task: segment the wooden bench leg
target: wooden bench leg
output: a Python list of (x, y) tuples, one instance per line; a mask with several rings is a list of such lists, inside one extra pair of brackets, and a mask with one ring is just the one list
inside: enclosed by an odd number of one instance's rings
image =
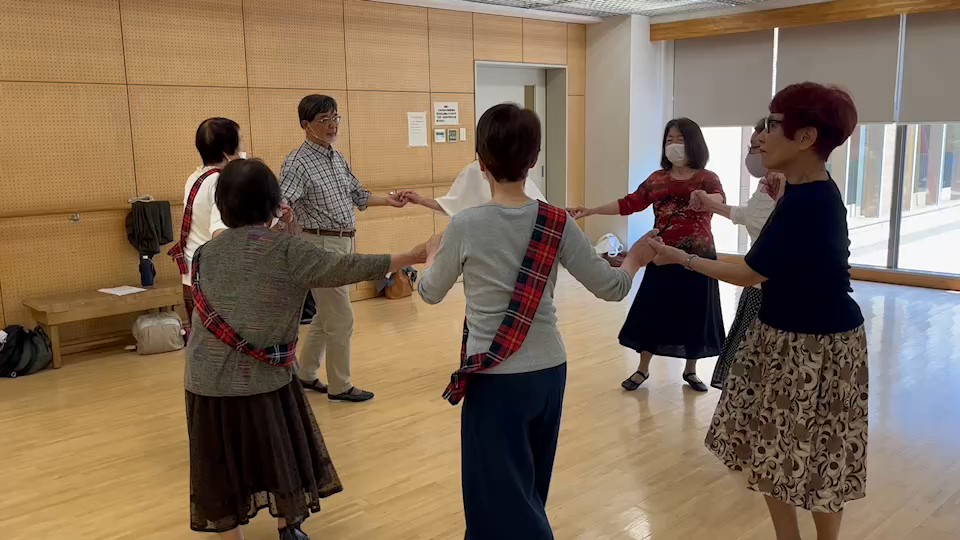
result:
[(59, 369), (62, 365), (62, 360), (60, 340), (59, 326), (49, 326), (43, 325), (51, 341), (52, 359), (52, 365), (53, 369)]

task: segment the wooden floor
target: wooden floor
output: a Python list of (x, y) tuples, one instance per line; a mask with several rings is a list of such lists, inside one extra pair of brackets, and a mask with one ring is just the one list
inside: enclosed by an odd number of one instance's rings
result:
[[(44, 540), (179, 539), (204, 538), (188, 529), (187, 456), (181, 354), (140, 357), (119, 350), (66, 358), (64, 368), (16, 380), (0, 380), (0, 540)], [(558, 539), (772, 539), (761, 497), (745, 489), (740, 478), (724, 469), (701, 444), (720, 392), (697, 395), (682, 386), (680, 361), (656, 358), (651, 381), (635, 394), (622, 392), (618, 383), (635, 368), (636, 356), (617, 346), (616, 336), (629, 304), (606, 304), (594, 298), (565, 276), (557, 293), (570, 370), (559, 451), (548, 510)], [(462, 539), (462, 514), (459, 481), (459, 411), (439, 398), (458, 354), (463, 304), (461, 291), (455, 290), (443, 305), (429, 308), (416, 298), (398, 301), (376, 300), (356, 304), (357, 332), (354, 341), (354, 382), (377, 393), (376, 399), (366, 404), (332, 404), (320, 396), (310, 397), (346, 490), (325, 501), (324, 511), (309, 520), (304, 528), (315, 539)], [(871, 363), (871, 400), (868, 497), (848, 507), (844, 538), (939, 540), (960, 538), (960, 314), (960, 294), (857, 282), (856, 295), (867, 318)], [(276, 539), (275, 523), (264, 513), (247, 528), (247, 539)], [(735, 290), (723, 288), (725, 319), (731, 322)], [(805, 538), (815, 538), (809, 518), (804, 517)], [(705, 361), (700, 374), (707, 379), (714, 363)]]

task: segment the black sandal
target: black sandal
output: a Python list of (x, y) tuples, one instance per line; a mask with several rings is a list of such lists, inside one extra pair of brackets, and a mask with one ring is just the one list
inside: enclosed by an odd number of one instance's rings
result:
[(690, 373), (686, 373), (683, 375), (683, 379), (694, 391), (701, 392), (707, 392), (708, 388), (703, 382), (697, 375), (696, 373), (692, 372)]
[(315, 379), (311, 382), (303, 381), (301, 378), (300, 382), (305, 389), (313, 390), (322, 394), (327, 394), (328, 390), (328, 387), (317, 379)]
[(294, 525), (290, 525), (278, 530), (279, 540), (310, 540), (308, 536), (301, 530), (299, 524)]
[[(639, 388), (650, 376), (638, 370), (632, 375), (623, 381), (621, 385), (625, 390), (629, 391), (633, 391)], [(633, 380), (633, 375), (639, 375), (643, 377), (643, 378), (639, 383)]]

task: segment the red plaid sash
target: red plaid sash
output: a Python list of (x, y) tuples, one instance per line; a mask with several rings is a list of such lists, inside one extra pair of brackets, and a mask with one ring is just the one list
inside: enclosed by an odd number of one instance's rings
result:
[(226, 322), (207, 301), (201, 289), (199, 265), (202, 246), (195, 252), (192, 262), (192, 288), (195, 310), (199, 317), (203, 326), (222, 342), (228, 346), (257, 360), (273, 366), (287, 367), (296, 362), (296, 341), (286, 344), (276, 345), (260, 349), (255, 349), (233, 329)]
[(451, 377), (451, 381), (442, 396), (455, 406), (464, 397), (469, 376), (496, 366), (510, 357), (522, 346), (530, 326), (535, 316), (558, 253), (568, 214), (564, 211), (540, 201), (538, 214), (532, 236), (522, 263), (510, 302), (502, 322), (488, 351), (467, 357), (466, 348), (469, 333), (465, 319), (461, 352), (461, 366)]
[(171, 256), (178, 267), (180, 275), (185, 275), (189, 272), (184, 259), (184, 250), (192, 225), (192, 208), (195, 198), (205, 179), (212, 174), (222, 172), (218, 167), (204, 172), (194, 183), (190, 191), (185, 204), (179, 241), (166, 253)]

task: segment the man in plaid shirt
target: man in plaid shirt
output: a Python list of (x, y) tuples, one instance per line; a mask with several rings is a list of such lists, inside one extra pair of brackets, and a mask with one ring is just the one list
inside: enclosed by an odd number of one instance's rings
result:
[[(405, 205), (396, 194), (386, 197), (374, 196), (359, 183), (345, 159), (333, 146), (337, 139), (341, 118), (335, 99), (321, 95), (308, 95), (301, 100), (298, 109), (300, 124), (305, 132), (305, 141), (286, 158), (281, 171), (280, 184), (283, 200), (292, 208), (297, 224), (303, 228), (303, 237), (328, 251), (343, 254), (353, 253), (356, 222), (354, 208), (364, 210), (369, 206), (390, 206), (399, 208)], [(318, 308), (302, 351), (298, 376), (305, 387), (328, 395), (331, 401), (361, 402), (373, 398), (373, 393), (358, 389), (350, 383), (350, 351), (354, 322), (348, 287), (312, 290)], [(317, 371), (325, 355), (329, 388), (317, 379)]]

